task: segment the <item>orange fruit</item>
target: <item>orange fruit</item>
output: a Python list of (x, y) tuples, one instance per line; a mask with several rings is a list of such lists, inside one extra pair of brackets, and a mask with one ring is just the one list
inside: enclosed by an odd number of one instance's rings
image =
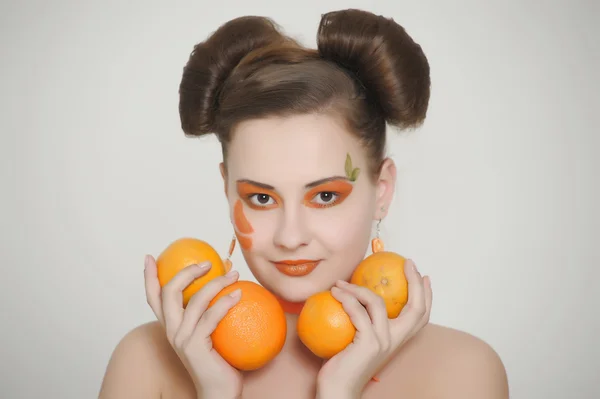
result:
[[(344, 310), (340, 302), (333, 297), (330, 291), (325, 291), (313, 295), (307, 299), (298, 317), (297, 326), (298, 335), (303, 344), (316, 355), (322, 358), (329, 359), (344, 349), (353, 341), (356, 330), (350, 318)], [(388, 318), (394, 318), (398, 316), (408, 299), (408, 283), (404, 274), (405, 258), (396, 253), (383, 251), (382, 246), (378, 246), (375, 253), (365, 258), (355, 269), (350, 281), (353, 284), (365, 287), (382, 297), (385, 303)]]
[(394, 252), (381, 251), (372, 254), (364, 259), (355, 269), (351, 278), (350, 283), (368, 288), (381, 297), (385, 302), (388, 318), (396, 318), (400, 313), (407, 302), (408, 298), (408, 283), (404, 273), (405, 258)]
[(201, 240), (193, 238), (181, 238), (171, 243), (156, 259), (157, 271), (159, 283), (163, 287), (180, 271), (186, 267), (195, 264), (199, 264), (206, 261), (210, 261), (212, 265), (211, 269), (203, 276), (196, 279), (183, 290), (183, 306), (185, 307), (192, 296), (202, 288), (207, 283), (214, 278), (225, 274), (225, 267), (221, 258), (215, 249), (205, 242)]
[(315, 355), (325, 359), (329, 359), (342, 350), (353, 341), (356, 329), (339, 301), (333, 297), (330, 291), (325, 291), (314, 294), (307, 299), (299, 315), (297, 322), (297, 332), (300, 339), (305, 346), (312, 351)]
[(251, 281), (238, 281), (221, 290), (210, 303), (209, 308), (220, 298), (231, 293), (237, 289), (241, 289), (241, 297), (239, 301), (226, 315), (219, 323), (211, 336), (213, 347), (230, 365), (240, 370), (255, 370), (262, 367), (279, 354), (283, 347), (286, 339), (287, 325), (284, 311), (275, 296), (265, 288)]

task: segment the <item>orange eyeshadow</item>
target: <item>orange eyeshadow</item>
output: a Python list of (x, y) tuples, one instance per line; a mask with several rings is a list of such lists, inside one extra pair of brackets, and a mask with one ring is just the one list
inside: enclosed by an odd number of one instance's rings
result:
[[(342, 180), (337, 180), (329, 182), (320, 185), (313, 188), (305, 195), (304, 200), (304, 204), (307, 206), (317, 208), (324, 208), (341, 204), (345, 199), (349, 196), (353, 189), (353, 185), (352, 184)], [(314, 197), (321, 192), (330, 192), (335, 194), (339, 197), (335, 201), (329, 204), (317, 204), (312, 202)]]
[[(238, 194), (250, 208), (257, 210), (262, 210), (271, 209), (279, 206), (282, 202), (280, 197), (274, 191), (258, 186), (245, 182), (237, 182), (237, 188)], [(273, 204), (264, 206), (256, 205), (250, 201), (250, 197), (259, 194), (264, 194), (270, 196), (277, 203)]]

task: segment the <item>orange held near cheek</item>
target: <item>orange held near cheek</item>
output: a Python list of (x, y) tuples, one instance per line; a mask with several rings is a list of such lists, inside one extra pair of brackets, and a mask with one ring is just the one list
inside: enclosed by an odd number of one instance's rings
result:
[(235, 226), (238, 232), (244, 234), (249, 234), (253, 232), (253, 228), (252, 227), (247, 219), (244, 214), (242, 201), (238, 199), (234, 207), (234, 220)]

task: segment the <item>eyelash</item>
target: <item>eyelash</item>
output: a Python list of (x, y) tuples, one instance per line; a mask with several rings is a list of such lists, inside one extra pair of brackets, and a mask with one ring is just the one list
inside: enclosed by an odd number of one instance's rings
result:
[[(321, 208), (326, 208), (334, 205), (338, 202), (341, 195), (340, 193), (331, 191), (323, 191), (315, 194), (314, 198), (315, 198), (325, 193), (330, 194), (334, 196), (333, 200), (327, 203), (319, 204), (320, 203), (315, 204), (316, 207)], [(260, 193), (254, 193), (250, 194), (246, 197), (250, 205), (257, 208), (269, 208), (273, 204), (257, 204), (252, 202), (252, 198), (261, 195), (268, 196), (270, 200), (274, 198), (268, 194)]]
[(330, 202), (324, 203), (318, 203), (314, 205), (320, 208), (326, 208), (337, 204), (341, 196), (340, 193), (329, 191), (318, 192), (314, 197), (315, 199), (325, 193), (330, 194), (331, 194), (335, 197)]
[(252, 203), (252, 198), (260, 195), (261, 196), (263, 195), (269, 197), (269, 199), (273, 199), (273, 197), (267, 194), (259, 193), (254, 193), (256, 194), (251, 194), (247, 196), (247, 200), (251, 203), (250, 204), (256, 207), (267, 207), (270, 205), (261, 204), (257, 204), (253, 202)]

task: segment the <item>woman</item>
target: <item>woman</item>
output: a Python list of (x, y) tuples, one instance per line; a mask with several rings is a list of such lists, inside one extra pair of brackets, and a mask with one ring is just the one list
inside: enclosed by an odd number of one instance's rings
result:
[[(409, 301), (398, 318), (388, 321), (383, 303), (370, 291), (345, 283), (368, 249), (372, 224), (385, 218), (394, 193), (396, 173), (393, 161), (385, 156), (386, 122), (401, 128), (415, 128), (425, 120), (430, 90), (429, 64), (421, 49), (395, 21), (354, 9), (323, 14), (318, 31), (318, 50), (307, 49), (280, 33), (274, 23), (261, 17), (243, 17), (228, 22), (195, 47), (184, 70), (180, 88), (180, 113), (183, 131), (191, 137), (215, 132), (223, 147), (223, 162), (220, 167), (233, 225), (245, 259), (256, 279), (279, 298), (286, 311), (289, 332), (282, 352), (266, 366), (258, 371), (241, 373), (229, 366), (211, 347), (210, 334), (240, 296), (225, 296), (207, 311), (207, 304), (220, 290), (238, 279), (237, 271), (214, 280), (195, 295), (185, 311), (181, 305), (181, 291), (195, 278), (206, 273), (210, 265), (189, 266), (161, 290), (153, 257), (147, 256), (145, 273), (148, 302), (159, 320), (132, 330), (115, 349), (103, 382), (100, 398), (201, 398), (205, 399), (252, 398), (508, 398), (505, 370), (496, 353), (484, 342), (468, 334), (428, 323), (432, 299), (430, 279), (421, 275), (408, 260)], [(354, 342), (326, 363), (304, 348), (294, 331), (299, 307), (312, 293), (330, 289), (349, 315), (358, 331)], [(300, 258), (305, 260), (301, 266), (289, 265)]]

